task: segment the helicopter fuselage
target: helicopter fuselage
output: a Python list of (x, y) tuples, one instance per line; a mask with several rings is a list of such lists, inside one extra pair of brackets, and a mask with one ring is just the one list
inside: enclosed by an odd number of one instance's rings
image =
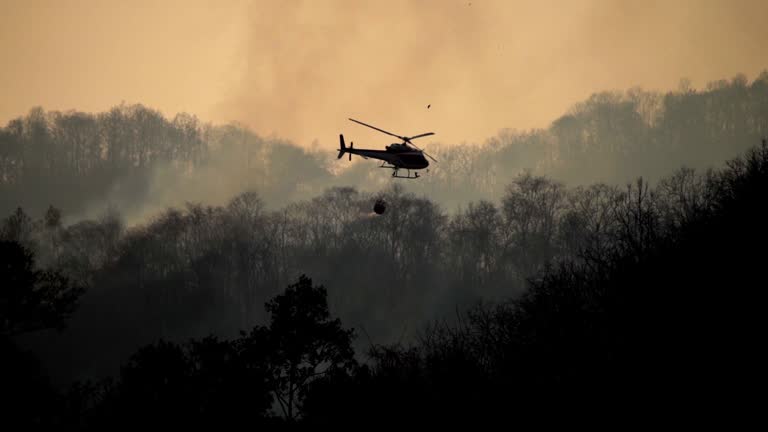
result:
[(398, 143), (391, 146), (387, 146), (387, 150), (362, 149), (346, 148), (345, 152), (357, 155), (366, 158), (372, 158), (382, 160), (398, 168), (418, 170), (426, 168), (430, 165), (428, 161), (420, 151), (408, 148), (400, 148), (394, 146), (400, 146)]

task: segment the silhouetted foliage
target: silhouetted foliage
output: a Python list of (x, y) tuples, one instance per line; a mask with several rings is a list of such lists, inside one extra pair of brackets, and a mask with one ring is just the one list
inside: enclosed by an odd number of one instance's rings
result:
[(317, 380), (327, 376), (349, 373), (356, 365), (351, 345), (352, 331), (343, 329), (338, 318), (332, 319), (328, 310), (325, 289), (304, 276), (265, 305), (271, 315), (270, 326), (256, 326), (249, 333), (242, 332), (239, 338), (229, 341), (210, 336), (180, 344), (162, 340), (138, 349), (121, 369), (119, 380), (114, 383), (106, 382), (99, 388), (88, 383), (77, 383), (68, 396), (70, 412), (79, 412), (79, 424), (91, 426), (106, 426), (114, 423), (128, 428), (150, 423), (160, 426), (207, 427), (276, 424), (270, 409), (274, 401), (280, 404), (282, 417), (290, 423), (301, 416), (302, 404), (308, 388)]
[(317, 379), (326, 375), (334, 375), (354, 367), (354, 353), (351, 346), (353, 330), (344, 330), (339, 319), (330, 319), (324, 286), (314, 287), (310, 279), (302, 275), (297, 283), (288, 287), (284, 294), (279, 295), (266, 304), (266, 309), (271, 315), (268, 337), (269, 360), (275, 395), (286, 418), (291, 421), (299, 415), (306, 390)]
[[(73, 284), (58, 271), (37, 269), (34, 254), (16, 241), (0, 240), (0, 383), (0, 398), (3, 402), (3, 423), (11, 427), (25, 427), (53, 424), (57, 415), (58, 396), (34, 353), (20, 345), (18, 341), (20, 335), (47, 329), (63, 330), (67, 320), (77, 306), (77, 300), (84, 289)], [(18, 211), (11, 219), (11, 226), (19, 227), (16, 222), (23, 220)], [(8, 236), (9, 230), (4, 230), (4, 234)]]
[(129, 428), (149, 423), (173, 427), (214, 427), (261, 423), (269, 408), (270, 403), (265, 348), (261, 346), (254, 346), (254, 339), (241, 339), (233, 341), (221, 341), (214, 337), (207, 337), (181, 345), (161, 340), (154, 344), (143, 347), (133, 354), (127, 364), (121, 368), (120, 379), (101, 394), (96, 393), (97, 402), (87, 409), (84, 416), (91, 425), (119, 424)]
[(3, 282), (0, 292), (0, 337), (9, 337), (24, 333), (50, 328), (63, 329), (66, 320), (77, 306), (77, 299), (83, 293), (84, 289), (71, 283), (69, 279), (57, 271), (45, 271), (35, 268), (33, 253), (15, 241), (0, 240), (0, 278)]
[(761, 368), (756, 342), (761, 337), (762, 261), (761, 245), (768, 240), (766, 192), (768, 188), (768, 146), (764, 145), (729, 163), (727, 168), (694, 180), (686, 169), (674, 176), (655, 194), (641, 180), (618, 195), (612, 211), (613, 227), (609, 243), (587, 243), (578, 257), (555, 262), (531, 281), (530, 289), (521, 297), (501, 303), (476, 307), (455, 324), (427, 327), (419, 341), (410, 347), (373, 347), (370, 367), (359, 368), (354, 375), (337, 377), (314, 389), (307, 402), (307, 421), (321, 423), (356, 422), (375, 417), (378, 422), (396, 424), (406, 418), (430, 423), (507, 417), (513, 408), (516, 421), (535, 420), (539, 423), (555, 413), (608, 413), (658, 418), (706, 409), (724, 410), (736, 403), (742, 409), (755, 406), (746, 400), (746, 388)]
[(52, 386), (44, 369), (41, 365), (35, 353), (21, 347), (3, 334), (0, 338), (0, 391), (0, 401), (2, 401), (2, 421), (5, 427), (12, 428), (24, 428), (45, 426), (55, 423), (58, 406), (58, 395)]

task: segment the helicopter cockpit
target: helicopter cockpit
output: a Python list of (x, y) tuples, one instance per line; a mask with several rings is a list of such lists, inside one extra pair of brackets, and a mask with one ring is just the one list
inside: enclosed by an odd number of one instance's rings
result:
[(387, 146), (386, 145), (386, 150), (392, 152), (402, 152), (413, 151), (411, 148), (404, 144), (396, 143), (394, 143)]

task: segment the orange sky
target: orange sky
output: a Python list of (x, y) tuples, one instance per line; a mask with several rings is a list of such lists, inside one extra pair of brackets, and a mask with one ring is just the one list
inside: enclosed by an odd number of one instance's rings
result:
[(396, 1), (260, 1), (222, 0), (148, 1), (0, 0), (0, 49), (4, 60), (0, 69), (0, 124), (38, 105), (50, 110), (102, 111), (123, 101), (153, 106), (169, 116), (183, 110), (213, 122), (241, 121), (264, 135), (277, 134), (307, 146), (316, 138), (322, 146), (334, 147), (339, 131), (356, 140), (357, 145), (379, 146), (390, 140), (345, 120), (352, 116), (400, 134), (436, 131), (434, 139), (448, 143), (482, 141), (504, 127), (523, 128), (542, 127), (594, 91), (640, 86), (660, 90), (675, 88), (682, 77), (690, 78), (695, 87), (742, 72), (751, 80), (768, 65), (768, 2), (763, 0), (718, 1), (700, 0), (632, 1), (627, 0), (495, 1), (472, 0)]

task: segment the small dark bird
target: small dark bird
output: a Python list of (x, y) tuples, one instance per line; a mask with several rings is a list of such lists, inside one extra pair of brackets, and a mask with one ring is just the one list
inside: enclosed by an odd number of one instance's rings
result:
[(429, 109), (431, 106), (431, 104), (428, 104), (427, 108)]

